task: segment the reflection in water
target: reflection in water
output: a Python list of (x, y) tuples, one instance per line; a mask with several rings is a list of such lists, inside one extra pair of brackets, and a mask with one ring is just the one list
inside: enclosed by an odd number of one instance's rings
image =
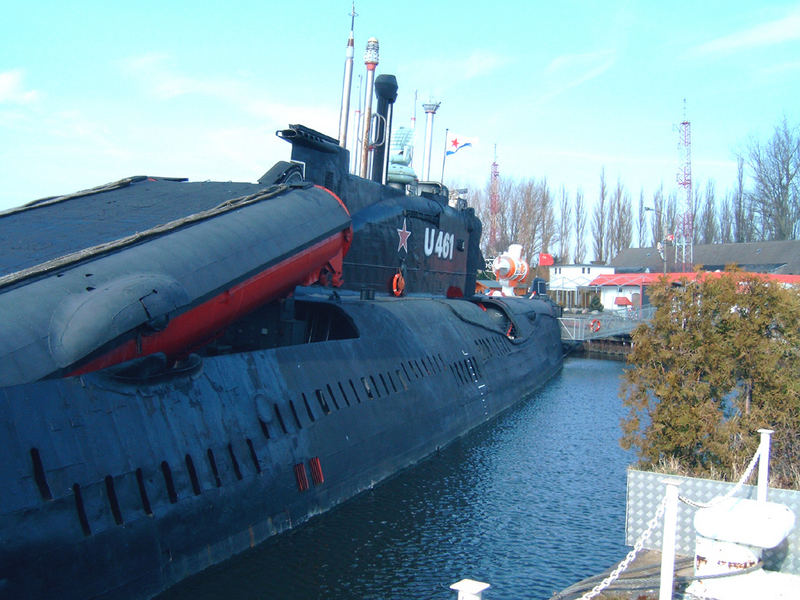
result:
[(619, 421), (624, 412), (617, 394), (622, 363), (587, 359), (567, 359), (562, 372), (533, 397), (421, 463), (338, 508), (229, 561), (195, 576), (162, 595), (161, 600), (358, 598), (363, 599), (455, 599), (449, 585), (467, 576), (493, 585), (485, 597), (503, 600), (520, 598), (545, 599), (575, 581), (609, 567), (624, 556), (625, 470), (634, 457), (618, 447)]

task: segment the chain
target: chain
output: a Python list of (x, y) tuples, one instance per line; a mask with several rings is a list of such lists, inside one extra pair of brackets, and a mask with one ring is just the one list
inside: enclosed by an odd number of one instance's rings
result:
[(679, 495), (679, 500), (690, 506), (697, 508), (708, 508), (716, 505), (731, 497), (740, 490), (751, 475), (761, 455), (761, 446), (760, 443), (745, 472), (734, 487), (729, 490), (726, 494), (707, 503), (698, 502)]
[[(665, 511), (667, 500), (666, 495), (659, 505), (654, 515), (648, 523), (646, 528), (629, 553), (608, 576), (590, 591), (583, 595), (577, 600), (590, 600), (599, 594), (618, 578), (628, 568), (653, 532)], [(751, 475), (761, 455), (761, 444), (752, 458), (745, 472), (736, 485), (723, 496), (707, 504), (696, 502), (684, 497), (678, 496), (681, 501), (693, 507), (704, 508), (712, 506), (732, 496), (738, 492)]]
[(628, 554), (609, 575), (589, 592), (577, 600), (589, 600), (599, 594), (619, 577), (629, 566), (633, 561), (638, 553), (643, 548), (645, 543), (652, 533), (663, 515), (665, 511), (667, 500), (666, 496), (664, 496), (654, 515), (648, 523), (647, 527)]

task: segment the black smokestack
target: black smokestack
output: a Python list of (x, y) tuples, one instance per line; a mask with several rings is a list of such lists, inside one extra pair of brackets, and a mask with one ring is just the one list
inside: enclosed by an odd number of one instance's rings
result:
[(384, 143), (376, 147), (373, 155), (372, 180), (381, 183), (386, 183), (386, 173), (388, 166), (388, 152), (390, 140), (393, 104), (396, 100), (398, 87), (395, 75), (380, 74), (375, 80), (374, 87), (378, 99), (377, 108), (378, 117), (374, 140), (384, 140)]

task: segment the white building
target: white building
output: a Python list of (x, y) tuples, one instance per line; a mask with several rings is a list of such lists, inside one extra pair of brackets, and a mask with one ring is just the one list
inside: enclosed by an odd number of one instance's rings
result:
[(573, 265), (554, 265), (549, 267), (549, 294), (552, 299), (566, 308), (582, 309), (588, 307), (591, 297), (595, 291), (589, 284), (600, 275), (614, 274), (615, 270), (612, 266), (593, 264), (575, 264)]

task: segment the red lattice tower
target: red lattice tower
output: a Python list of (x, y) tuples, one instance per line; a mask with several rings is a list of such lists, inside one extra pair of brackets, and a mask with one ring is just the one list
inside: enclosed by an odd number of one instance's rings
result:
[(497, 239), (497, 223), (499, 211), (499, 166), (496, 159), (496, 151), (495, 158), (491, 166), (490, 193), (490, 231), (488, 248), (490, 252), (496, 251)]
[(683, 271), (691, 270), (693, 262), (694, 212), (692, 193), (691, 150), (691, 123), (686, 117), (686, 104), (684, 99), (684, 119), (679, 126), (679, 133), (680, 137), (679, 144), (683, 161), (677, 176), (677, 182), (685, 191), (685, 209), (682, 220), (679, 224), (681, 228), (681, 238), (679, 243), (682, 248)]

